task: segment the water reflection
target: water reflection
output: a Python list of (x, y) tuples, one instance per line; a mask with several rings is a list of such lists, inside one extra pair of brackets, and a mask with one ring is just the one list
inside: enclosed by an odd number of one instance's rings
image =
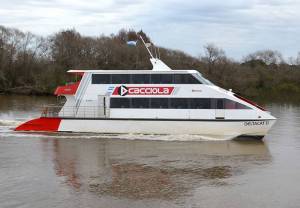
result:
[(267, 147), (263, 141), (237, 141), (215, 142), (201, 141), (203, 142), (175, 142), (153, 141), (136, 141), (105, 139), (60, 139), (44, 140), (53, 145), (53, 158), (55, 171), (58, 176), (63, 177), (66, 184), (78, 191), (86, 190), (100, 196), (111, 196), (120, 198), (139, 199), (173, 199), (183, 195), (186, 195), (194, 189), (203, 185), (216, 186), (224, 186), (231, 182), (226, 179), (242, 174), (250, 168), (254, 168), (266, 164), (272, 160)]

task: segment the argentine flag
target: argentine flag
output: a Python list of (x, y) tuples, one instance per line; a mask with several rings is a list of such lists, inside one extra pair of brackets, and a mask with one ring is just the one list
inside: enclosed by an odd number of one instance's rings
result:
[(136, 46), (137, 42), (138, 41), (127, 41), (127, 45), (130, 46)]

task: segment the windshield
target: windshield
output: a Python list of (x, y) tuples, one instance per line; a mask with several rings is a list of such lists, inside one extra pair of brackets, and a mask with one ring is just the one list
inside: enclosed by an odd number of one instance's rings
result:
[(215, 85), (213, 83), (206, 79), (198, 72), (199, 73), (195, 73), (193, 74), (202, 84), (211, 85)]

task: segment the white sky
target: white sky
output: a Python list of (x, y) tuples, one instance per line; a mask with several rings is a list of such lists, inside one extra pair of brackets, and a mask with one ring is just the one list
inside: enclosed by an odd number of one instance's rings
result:
[(165, 47), (182, 50), (192, 55), (197, 56), (203, 52), (203, 46), (207, 43), (213, 43), (224, 49), (229, 56), (238, 59), (256, 50), (269, 49), (279, 50), (285, 57), (296, 56), (300, 48), (300, 0), (173, 0), (58, 0), (0, 0), (0, 25), (12, 27), (42, 35), (48, 35), (63, 29), (74, 28), (82, 34), (92, 36), (115, 33), (122, 28), (139, 30), (141, 29), (147, 33), (155, 44)]

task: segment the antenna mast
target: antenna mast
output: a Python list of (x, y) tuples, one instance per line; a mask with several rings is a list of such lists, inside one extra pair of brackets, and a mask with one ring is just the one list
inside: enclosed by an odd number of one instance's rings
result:
[(151, 57), (151, 58), (155, 58), (154, 57), (151, 52), (147, 46), (147, 45), (141, 35), (139, 36), (147, 50)]
[(147, 50), (150, 55), (150, 61), (153, 66), (153, 71), (168, 71), (173, 70), (164, 63), (160, 60), (160, 58), (159, 47), (156, 51), (156, 49), (154, 46), (152, 52), (153, 50), (156, 56), (156, 59), (153, 55), (149, 48), (151, 43), (145, 43), (145, 42), (141, 35), (139, 35), (139, 37), (142, 41)]

